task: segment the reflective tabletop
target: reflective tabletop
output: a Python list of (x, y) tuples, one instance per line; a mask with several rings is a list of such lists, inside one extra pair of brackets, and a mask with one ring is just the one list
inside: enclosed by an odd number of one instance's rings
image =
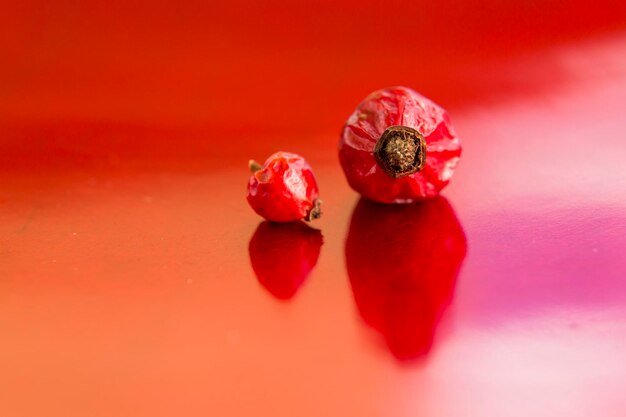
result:
[[(449, 16), (428, 6), (434, 21), (416, 29), (416, 37), (438, 32), (435, 22), (466, 26), (426, 44), (392, 40), (412, 32), (405, 27), (367, 43), (367, 28), (391, 12), (372, 3), (354, 20), (350, 10), (265, 8), (251, 1), (234, 30), (223, 21), (207, 29), (201, 20), (218, 12), (233, 23), (237, 6), (191, 4), (175, 15), (163, 1), (132, 27), (141, 10), (99, 5), (70, 14), (11, 6), (17, 19), (8, 25), (25, 51), (0, 72), (5, 81), (0, 120), (0, 415), (5, 416), (456, 416), (623, 416), (626, 411), (626, 139), (626, 6), (608, 3), (588, 12), (579, 1), (564, 13), (554, 5), (522, 23), (514, 6), (497, 6), (485, 15), (454, 12), (462, 3), (451, 1)], [(377, 87), (408, 84), (448, 109), (464, 149), (458, 169), (442, 196), (420, 205), (385, 206), (364, 200), (349, 188), (337, 159), (340, 126), (362, 98)], [(245, 197), (248, 159), (262, 160), (278, 149), (303, 154), (313, 167), (324, 203), (322, 219), (282, 226), (265, 222), (248, 207)], [(20, 27), (31, 18), (47, 22), (48, 40)], [(258, 20), (283, 22), (264, 32)], [(317, 35), (311, 31), (322, 17), (327, 23)], [(80, 36), (68, 47), (62, 35)], [(588, 18), (589, 27), (569, 25)], [(420, 3), (407, 13), (418, 15)]]

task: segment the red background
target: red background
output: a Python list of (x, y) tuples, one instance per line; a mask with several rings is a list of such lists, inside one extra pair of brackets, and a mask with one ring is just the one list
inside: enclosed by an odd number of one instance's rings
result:
[[(0, 2), (0, 403), (1, 416), (319, 415), (424, 416), (622, 416), (626, 407), (625, 323), (626, 161), (626, 3), (618, 1), (384, 1), (76, 2)], [(358, 102), (373, 89), (399, 84), (413, 87), (448, 109), (466, 150), (455, 177), (444, 193), (456, 213), (467, 240), (467, 252), (448, 307), (436, 325), (432, 348), (415, 360), (396, 359), (379, 332), (365, 317), (346, 273), (345, 242), (357, 197), (347, 186), (336, 158), (339, 128)], [(291, 300), (278, 300), (258, 282), (250, 265), (248, 243), (260, 220), (245, 204), (246, 162), (280, 149), (303, 153), (315, 168), (325, 205), (324, 218), (315, 224), (325, 238), (317, 265)]]

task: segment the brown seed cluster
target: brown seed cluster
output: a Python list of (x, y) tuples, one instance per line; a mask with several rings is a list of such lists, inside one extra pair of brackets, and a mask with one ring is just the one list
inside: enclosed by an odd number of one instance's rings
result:
[(416, 156), (416, 152), (419, 146), (412, 137), (407, 139), (406, 132), (394, 132), (392, 137), (387, 142), (385, 146), (385, 153), (390, 165), (396, 167), (399, 171), (404, 171), (411, 168)]
[(412, 128), (404, 126), (392, 126), (387, 128), (377, 143), (374, 151), (375, 157), (380, 167), (389, 175), (396, 178), (409, 175), (422, 169), (424, 165), (425, 159), (426, 146), (423, 136), (416, 130)]

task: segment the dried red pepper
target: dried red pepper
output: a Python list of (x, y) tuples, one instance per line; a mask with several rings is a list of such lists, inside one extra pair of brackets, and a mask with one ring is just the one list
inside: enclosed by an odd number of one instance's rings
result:
[(311, 168), (307, 162), (301, 156), (287, 152), (277, 152), (269, 157), (262, 166), (254, 161), (249, 161), (249, 167), (252, 173), (248, 183), (247, 194), (247, 200), (254, 211), (269, 221), (278, 222), (287, 222), (303, 220), (309, 221), (320, 217), (321, 213), (318, 187)]
[(339, 150), (340, 161), (350, 186), (366, 198), (383, 203), (406, 203), (434, 197), (449, 183), (461, 155), (461, 145), (452, 127), (447, 112), (439, 106), (413, 90), (405, 87), (392, 87), (373, 92), (360, 104), (348, 119), (342, 131)]

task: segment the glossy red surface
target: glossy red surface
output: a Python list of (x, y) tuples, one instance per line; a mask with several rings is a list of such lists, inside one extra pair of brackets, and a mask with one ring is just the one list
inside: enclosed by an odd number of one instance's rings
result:
[[(395, 416), (623, 416), (626, 411), (626, 257), (626, 141), (626, 3), (599, 0), (591, 7), (585, 2), (434, 2), (284, 3), (276, 1), (219, 3), (111, 2), (4, 2), (1, 15), (0, 120), (0, 416), (8, 416)], [(401, 280), (370, 276), (388, 261), (364, 270), (352, 268), (375, 261), (367, 239), (357, 239), (372, 212), (347, 185), (336, 156), (340, 127), (360, 99), (376, 88), (400, 84), (412, 86), (449, 110), (464, 147), (463, 159), (444, 195), (445, 217), (403, 215), (415, 252), (394, 255), (407, 269)], [(312, 224), (324, 236), (319, 258), (302, 283), (255, 273), (251, 240), (262, 224), (245, 202), (248, 158), (260, 159), (281, 148), (302, 154), (313, 165), (324, 202), (324, 217)], [(370, 243), (400, 253), (406, 236), (382, 233)], [(395, 224), (393, 210), (380, 209), (385, 222)], [(276, 243), (276, 260), (289, 248), (296, 245)], [(398, 22), (392, 30), (372, 31), (389, 21)], [(400, 57), (393, 65), (381, 57)]]

